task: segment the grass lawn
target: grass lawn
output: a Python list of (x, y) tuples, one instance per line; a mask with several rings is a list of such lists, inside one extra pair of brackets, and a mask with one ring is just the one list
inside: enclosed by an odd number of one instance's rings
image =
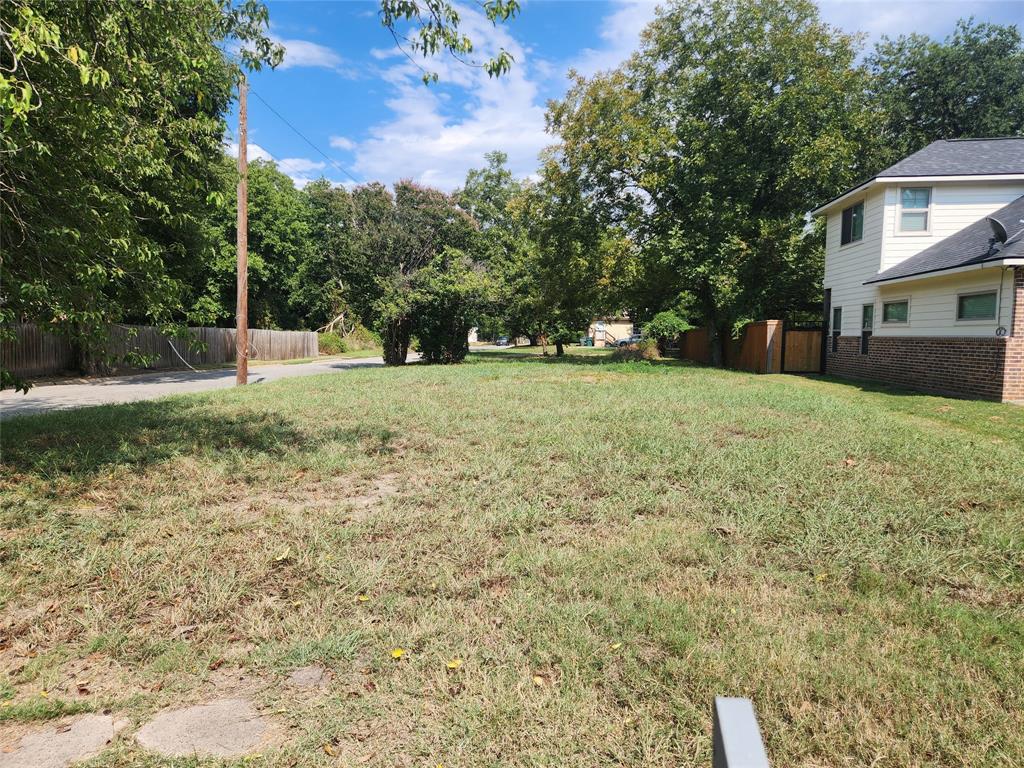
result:
[[(726, 693), (753, 698), (775, 766), (1021, 766), (1024, 760), (1024, 408), (865, 389), (848, 383), (728, 372), (678, 364), (614, 364), (592, 351), (560, 361), (514, 350), (477, 353), (463, 366), (366, 369), (152, 402), (13, 419), (2, 426), (0, 557), (0, 728), (21, 728), (68, 711), (110, 709), (137, 724), (161, 708), (244, 693), (271, 712), (287, 733), (280, 747), (230, 766), (709, 766), (711, 696)], [(124, 737), (89, 766), (194, 766), (203, 762), (156, 759)], [(316, 694), (286, 686), (287, 671), (313, 662), (333, 670), (331, 687)]]

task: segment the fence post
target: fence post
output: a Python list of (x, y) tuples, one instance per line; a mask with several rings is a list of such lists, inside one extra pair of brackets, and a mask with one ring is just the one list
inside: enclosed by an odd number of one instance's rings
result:
[(770, 768), (751, 700), (745, 698), (723, 697), (715, 697), (713, 708), (713, 747), (712, 768)]

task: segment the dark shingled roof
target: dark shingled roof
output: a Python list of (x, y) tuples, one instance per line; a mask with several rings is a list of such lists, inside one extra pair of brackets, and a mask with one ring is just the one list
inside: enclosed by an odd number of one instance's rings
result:
[(981, 139), (961, 139), (936, 141), (881, 172), (847, 190), (815, 209), (819, 211), (857, 189), (878, 179), (901, 177), (1006, 175), (1024, 175), (1024, 136)]
[(914, 176), (942, 176), (1024, 174), (1024, 137), (1005, 138), (942, 140), (934, 142), (878, 174), (876, 178)]
[(874, 277), (864, 284), (878, 283), (895, 279), (922, 275), (1004, 259), (1024, 258), (1024, 195), (992, 214), (1006, 229), (1009, 237), (1005, 244), (990, 247), (989, 242), (993, 235), (992, 230), (986, 218), (982, 218), (961, 230)]

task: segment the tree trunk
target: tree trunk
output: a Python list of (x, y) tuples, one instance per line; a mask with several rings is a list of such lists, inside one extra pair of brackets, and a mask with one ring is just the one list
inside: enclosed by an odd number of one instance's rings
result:
[(404, 318), (390, 322), (382, 335), (384, 361), (386, 365), (404, 365), (407, 357), (410, 333), (408, 320)]
[(704, 298), (704, 312), (707, 330), (707, 336), (709, 348), (709, 363), (716, 367), (722, 367), (724, 362), (723, 345), (723, 332), (716, 307), (713, 300), (709, 295)]
[(556, 357), (564, 356), (564, 347), (563, 342), (559, 340), (555, 342), (556, 352)]

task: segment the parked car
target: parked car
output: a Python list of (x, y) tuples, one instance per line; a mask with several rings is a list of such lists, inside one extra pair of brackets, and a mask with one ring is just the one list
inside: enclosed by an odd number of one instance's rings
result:
[(505, 336), (501, 336), (496, 339), (496, 345), (500, 347), (509, 345), (509, 337)]
[(633, 334), (628, 337), (626, 337), (617, 341), (617, 346), (622, 347), (637, 343), (642, 340), (642, 334)]

